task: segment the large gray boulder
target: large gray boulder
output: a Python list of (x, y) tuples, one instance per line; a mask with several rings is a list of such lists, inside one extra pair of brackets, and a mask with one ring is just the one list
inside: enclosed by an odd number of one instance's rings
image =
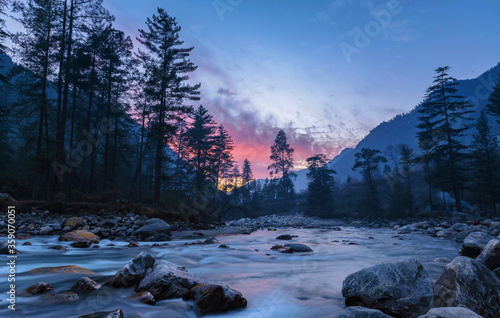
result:
[(308, 246), (304, 244), (295, 243), (291, 243), (289, 244), (285, 244), (284, 247), (288, 247), (288, 248), (292, 249), (293, 252), (313, 252), (313, 250)]
[(432, 309), (424, 315), (418, 318), (485, 318), (477, 314), (469, 309), (461, 307), (442, 307), (440, 308), (434, 308)]
[(494, 240), (490, 240), (483, 250), (481, 254), (475, 259), (487, 267), (492, 271), (500, 267), (500, 240), (496, 239), (492, 239)]
[(440, 277), (436, 282), (434, 288), (434, 297), (432, 307), (466, 307), (487, 318), (497, 318), (500, 311), (500, 279), (490, 270), (485, 266), (476, 260), (466, 257), (461, 256), (456, 258), (446, 266)]
[(105, 285), (110, 286), (117, 288), (124, 287), (129, 287), (134, 285), (138, 283), (146, 274), (148, 270), (155, 264), (155, 260), (149, 253), (141, 252), (131, 261), (127, 264), (114, 275)]
[(133, 233), (135, 237), (140, 237), (144, 240), (148, 239), (155, 240), (168, 240), (171, 233), (171, 228), (169, 224), (164, 221), (160, 219), (151, 219), (147, 221), (153, 220), (154, 222), (143, 226), (138, 229)]
[(372, 309), (367, 308), (358, 306), (353, 306), (355, 307), (349, 307), (336, 316), (336, 318), (391, 318), (391, 316), (387, 315), (382, 312), (378, 310)]
[(433, 291), (432, 282), (428, 274), (420, 263), (414, 259), (409, 259), (395, 263), (384, 263), (369, 267), (348, 276), (343, 283), (342, 293), (345, 298), (345, 302), (347, 306), (361, 306), (380, 310), (389, 315), (399, 317), (415, 317), (428, 311), (433, 295)]
[(460, 251), (460, 255), (475, 258), (480, 255), (482, 251), (488, 243), (488, 242), (494, 238), (491, 236), (482, 232), (471, 232), (465, 239)]
[(184, 296), (184, 300), (194, 300), (200, 313), (204, 314), (211, 313), (220, 313), (232, 309), (242, 308), (247, 306), (247, 301), (240, 292), (232, 289), (225, 285), (205, 284), (199, 284), (189, 290)]
[(181, 298), (192, 288), (203, 281), (195, 275), (189, 272), (183, 267), (177, 265), (166, 261), (159, 260), (141, 281), (137, 289), (136, 290), (137, 292), (146, 291), (150, 292), (154, 297), (157, 300), (173, 298)]

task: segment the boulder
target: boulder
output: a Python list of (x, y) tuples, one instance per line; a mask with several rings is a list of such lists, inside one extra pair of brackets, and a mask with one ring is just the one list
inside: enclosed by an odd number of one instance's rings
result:
[(495, 269), (500, 267), (500, 240), (496, 239), (491, 239), (488, 243), (484, 248), (480, 255), (475, 259), (487, 267), (491, 270), (495, 270)]
[(87, 277), (81, 277), (75, 284), (71, 289), (73, 291), (78, 291), (82, 292), (88, 291), (92, 291), (100, 289), (102, 286), (98, 283), (91, 279)]
[(467, 224), (463, 223), (458, 223), (454, 224), (451, 228), (456, 231), (459, 232), (465, 231), (469, 230), (469, 226)]
[(141, 246), (137, 241), (131, 240), (128, 245), (128, 247), (132, 248), (135, 247), (141, 247)]
[(208, 238), (202, 243), (207, 244), (215, 244), (220, 242), (215, 238)]
[(275, 238), (278, 240), (291, 240), (292, 238), (292, 236), (290, 235), (281, 235)]
[(194, 300), (200, 313), (204, 314), (211, 313), (220, 313), (232, 309), (242, 308), (247, 306), (247, 301), (241, 293), (224, 285), (206, 284), (198, 284), (189, 290), (184, 296), (184, 300)]
[(79, 217), (71, 217), (73, 218), (69, 218), (65, 223), (64, 228), (65, 231), (69, 231), (79, 227), (79, 226), (83, 225), (83, 219)]
[[(153, 223), (145, 225), (134, 231), (133, 235), (137, 237), (141, 237), (143, 239), (164, 240), (168, 240), (168, 238), (171, 234), (171, 228), (169, 224), (162, 220), (156, 219), (157, 221)], [(149, 221), (152, 219), (148, 220)]]
[(81, 316), (77, 317), (79, 318), (123, 318), (124, 316), (123, 311), (120, 309), (117, 310), (109, 312), (99, 312)]
[(287, 247), (292, 249), (294, 253), (295, 252), (313, 252), (313, 250), (308, 246), (304, 244), (290, 243), (289, 244), (285, 244), (284, 247), (287, 248)]
[(198, 277), (193, 274), (188, 272), (185, 268), (163, 260), (160, 260), (155, 263), (153, 267), (141, 281), (136, 291), (138, 292), (145, 291), (149, 291), (154, 297), (157, 300), (173, 298), (181, 298), (193, 287), (199, 284), (201, 281)]
[(498, 317), (498, 312), (500, 312), (500, 279), (490, 270), (478, 261), (468, 257), (460, 256), (447, 265), (439, 278), (434, 285), (434, 292), (433, 307), (466, 307), (487, 318), (491, 318)]
[(53, 228), (50, 226), (45, 226), (41, 227), (39, 231), (39, 235), (49, 235), (53, 232)]
[(46, 304), (57, 304), (66, 303), (70, 302), (77, 301), (79, 298), (78, 294), (71, 292), (62, 292), (64, 293), (51, 294), (43, 296), (43, 302)]
[(19, 240), (25, 240), (30, 239), (32, 238), (31, 234), (27, 233), (17, 233), (15, 236), (16, 239)]
[(493, 237), (489, 235), (482, 232), (471, 232), (465, 239), (460, 251), (460, 255), (475, 258), (480, 255), (482, 251), (488, 243)]
[(418, 230), (417, 228), (411, 225), (405, 225), (399, 229), (398, 234), (409, 234), (413, 232)]
[(349, 307), (336, 316), (336, 318), (391, 318), (391, 316), (387, 315), (382, 312), (378, 310), (357, 306), (352, 306), (354, 307)]
[(26, 273), (33, 274), (50, 274), (54, 273), (69, 274), (82, 274), (92, 276), (97, 276), (98, 274), (94, 272), (84, 268), (74, 265), (66, 265), (68, 266), (48, 267), (44, 267), (31, 270)]
[(79, 248), (87, 248), (91, 246), (91, 242), (87, 240), (83, 240), (85, 241), (80, 241), (74, 242), (70, 244), (72, 247)]
[(146, 304), (153, 305), (157, 302), (156, 301), (154, 297), (150, 292), (146, 291), (141, 291), (143, 292), (139, 292), (127, 298), (131, 299), (135, 299), (141, 302)]
[(38, 282), (27, 289), (27, 291), (29, 294), (38, 295), (46, 293), (52, 290), (53, 290), (53, 288), (50, 284), (43, 282)]
[(155, 264), (155, 260), (149, 253), (141, 252), (131, 261), (127, 264), (114, 275), (105, 285), (110, 286), (117, 288), (124, 287), (129, 287), (134, 285), (140, 281), (146, 274), (149, 269)]
[(69, 232), (64, 234), (59, 237), (59, 241), (73, 241), (77, 242), (84, 241), (90, 241), (91, 243), (98, 244), (100, 239), (97, 235), (93, 234), (93, 233), (82, 230), (76, 230), (78, 231)]
[(380, 310), (385, 313), (392, 316), (415, 317), (426, 312), (432, 300), (433, 294), (432, 282), (428, 274), (420, 263), (414, 259), (409, 259), (395, 263), (382, 263), (359, 271), (350, 275), (343, 281), (342, 294), (345, 298), (345, 302), (347, 306), (361, 306)]
[(434, 308), (430, 310), (424, 315), (418, 318), (482, 318), (484, 317), (477, 314), (469, 309), (461, 307), (441, 307), (439, 308)]

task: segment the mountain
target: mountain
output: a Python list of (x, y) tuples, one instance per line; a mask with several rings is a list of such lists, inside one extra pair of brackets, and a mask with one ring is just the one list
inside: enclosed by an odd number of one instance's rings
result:
[[(370, 148), (380, 150), (391, 164), (390, 148), (402, 144), (407, 144), (418, 152), (417, 138), (418, 110), (422, 107), (420, 103), (414, 109), (407, 113), (401, 114), (386, 122), (381, 123), (375, 128), (363, 139), (359, 142), (355, 148), (346, 148), (341, 153), (328, 163), (329, 168), (337, 171), (336, 180), (337, 184), (344, 183), (348, 177), (359, 178), (360, 176), (358, 171), (351, 171), (355, 161), (355, 154), (361, 151), (362, 148)], [(500, 62), (496, 66), (490, 69), (475, 79), (458, 80), (458, 94), (468, 98), (474, 106), (474, 113), (471, 114), (472, 122), (476, 121), (480, 113), (488, 103), (488, 98), (491, 93), (500, 72)], [(306, 190), (308, 182), (306, 177), (307, 169), (296, 171), (295, 190), (298, 192)], [(491, 115), (489, 119), (493, 134), (500, 135), (500, 125), (496, 124), (495, 120)], [(464, 140), (465, 144), (470, 144), (475, 130), (473, 127)]]

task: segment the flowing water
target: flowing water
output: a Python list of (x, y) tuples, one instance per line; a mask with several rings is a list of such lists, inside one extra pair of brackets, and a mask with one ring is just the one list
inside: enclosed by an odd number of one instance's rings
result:
[[(333, 317), (345, 308), (341, 294), (342, 282), (346, 276), (363, 268), (383, 262), (393, 262), (412, 257), (420, 261), (433, 279), (437, 279), (446, 263), (433, 261), (441, 256), (452, 260), (456, 256), (460, 246), (453, 241), (412, 234), (396, 236), (394, 231), (383, 229), (358, 229), (346, 227), (340, 231), (317, 229), (283, 229), (276, 231), (258, 231), (248, 235), (217, 235), (220, 244), (228, 244), (230, 249), (218, 248), (219, 244), (209, 245), (183, 245), (195, 239), (173, 239), (167, 246), (153, 247), (127, 248), (127, 242), (100, 241), (100, 249), (74, 249), (66, 242), (58, 242), (57, 237), (41, 236), (29, 240), (34, 246), (21, 246), (19, 241), (17, 247), (21, 254), (17, 257), (16, 296), (16, 312), (7, 309), (6, 294), (8, 290), (7, 276), (9, 268), (5, 265), (0, 266), (0, 317), (74, 317), (99, 311), (109, 311), (121, 308), (127, 317), (197, 317), (187, 304), (179, 299), (159, 301), (154, 307), (126, 298), (134, 293), (131, 289), (114, 290), (106, 287), (94, 293), (83, 295), (76, 302), (47, 306), (42, 296), (27, 295), (23, 290), (37, 282), (49, 282), (57, 292), (68, 291), (81, 275), (63, 274), (26, 274), (30, 270), (42, 267), (70, 265), (77, 265), (102, 275), (112, 275), (142, 250), (147, 252), (157, 259), (163, 259), (183, 266), (206, 281), (227, 285), (241, 292), (249, 302), (247, 308), (218, 315), (208, 315), (204, 317), (234, 318), (239, 317), (263, 318), (298, 317)], [(290, 242), (308, 244), (315, 252), (286, 254), (270, 250), (271, 246), (288, 242), (274, 239), (281, 234), (299, 235)], [(62, 244), (68, 246), (68, 252), (47, 249), (47, 246)], [(151, 245), (151, 242), (141, 242), (142, 245)], [(112, 243), (116, 246), (107, 246)]]

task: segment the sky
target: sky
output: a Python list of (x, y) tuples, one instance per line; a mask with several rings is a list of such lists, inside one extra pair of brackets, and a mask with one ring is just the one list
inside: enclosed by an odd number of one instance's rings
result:
[(269, 175), (267, 167), (270, 163), (270, 147), (280, 129), (284, 129), (290, 144), (295, 150), (295, 169), (306, 168), (305, 160), (314, 154), (323, 153), (332, 158), (345, 148), (354, 146), (381, 122), (412, 109), (421, 101), (437, 66), (451, 65), (450, 75), (460, 79), (473, 78), (500, 62), (500, 0), (357, 0), (152, 0), (104, 0), (104, 6), (116, 17), (115, 26), (135, 39), (139, 28), (145, 28), (145, 21), (161, 7), (177, 20), (182, 29), (180, 35), (186, 46), (194, 47), (190, 59), (199, 67), (191, 76), (190, 82), (202, 84), (200, 104), (207, 108), (218, 123), (222, 123), (232, 136), (236, 146), (234, 154), (240, 166), (246, 157), (250, 160), (255, 178), (264, 178)]

